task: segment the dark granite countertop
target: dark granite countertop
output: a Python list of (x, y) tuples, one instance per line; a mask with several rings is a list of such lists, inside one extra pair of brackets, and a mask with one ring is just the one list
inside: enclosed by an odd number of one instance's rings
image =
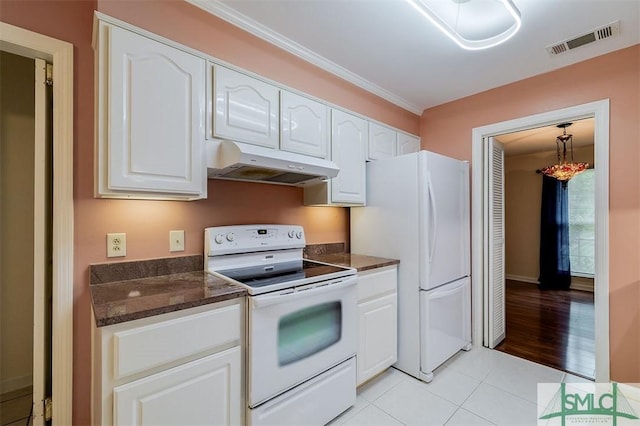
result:
[(315, 254), (311, 254), (307, 257), (311, 260), (315, 260), (321, 262), (329, 263), (341, 266), (349, 267), (357, 269), (358, 272), (399, 264), (399, 260), (376, 257), (351, 253), (343, 253)]
[[(202, 270), (203, 258), (197, 255), (173, 258), (91, 265), (90, 272), (91, 279), (90, 292), (97, 327), (110, 325), (246, 296), (248, 292), (244, 288), (212, 275)], [(309, 259), (353, 268), (362, 271), (398, 264), (398, 260), (340, 252), (327, 252), (327, 247), (322, 246), (320, 250), (306, 254)]]
[(97, 326), (100, 327), (223, 301), (246, 296), (246, 290), (242, 287), (226, 281), (202, 270), (203, 255), (181, 257), (90, 265), (90, 294)]
[(91, 297), (97, 326), (100, 327), (152, 316), (241, 297), (247, 294), (245, 289), (208, 273), (204, 271), (196, 271), (183, 273), (102, 284), (90, 285)]

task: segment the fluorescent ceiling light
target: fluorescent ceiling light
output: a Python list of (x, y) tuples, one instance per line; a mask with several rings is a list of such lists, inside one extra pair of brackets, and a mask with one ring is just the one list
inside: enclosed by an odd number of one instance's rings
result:
[(468, 50), (478, 50), (492, 47), (504, 42), (513, 36), (519, 29), (521, 25), (520, 13), (511, 0), (407, 0), (412, 6), (461, 47)]

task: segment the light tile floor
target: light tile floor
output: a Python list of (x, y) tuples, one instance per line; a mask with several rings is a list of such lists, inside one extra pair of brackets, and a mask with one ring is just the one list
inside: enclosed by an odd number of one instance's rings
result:
[(395, 369), (391, 368), (358, 389), (356, 404), (331, 422), (330, 426), (365, 426), (440, 425), (453, 426), (498, 425), (512, 426), (521, 425), (536, 425), (537, 410), (536, 405), (537, 383), (586, 382), (585, 379), (497, 351), (477, 347), (468, 352), (460, 352), (436, 370), (433, 381), (427, 384)]

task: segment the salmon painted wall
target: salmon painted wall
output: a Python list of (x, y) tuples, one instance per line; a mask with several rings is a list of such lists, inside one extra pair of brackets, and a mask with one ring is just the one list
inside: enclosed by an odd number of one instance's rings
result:
[(640, 237), (640, 118), (640, 44), (557, 70), (423, 111), (421, 119), (422, 148), (471, 161), (472, 157), (471, 132), (473, 128), (553, 110), (610, 98), (610, 228), (610, 274), (609, 279), (610, 301), (610, 335), (611, 379), (622, 382), (640, 382)]
[(94, 9), (179, 42), (223, 60), (325, 100), (414, 134), (419, 132), (419, 117), (379, 98), (266, 43), (182, 1), (95, 1), (91, 0), (65, 1), (22, 1), (0, 0), (0, 18), (5, 22), (72, 43), (74, 50), (74, 218), (75, 225), (74, 258), (74, 367), (73, 413), (74, 425), (90, 424), (90, 330), (91, 318), (88, 288), (88, 268), (91, 263), (106, 262), (106, 232), (127, 232), (127, 260), (173, 256), (168, 250), (168, 230), (184, 228), (186, 250), (183, 254), (201, 253), (203, 249), (203, 228), (207, 226), (247, 223), (295, 223), (304, 225), (309, 243), (349, 241), (349, 223), (348, 208), (302, 207), (303, 192), (299, 188), (271, 185), (216, 181), (208, 181), (209, 199), (192, 202), (173, 202), (93, 199), (94, 109), (94, 56), (91, 44)]

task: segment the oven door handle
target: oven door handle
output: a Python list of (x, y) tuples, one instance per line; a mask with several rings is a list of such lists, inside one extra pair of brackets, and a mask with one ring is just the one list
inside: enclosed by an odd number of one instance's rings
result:
[(313, 297), (324, 294), (344, 289), (356, 285), (358, 281), (356, 275), (336, 283), (330, 283), (307, 289), (283, 294), (256, 296), (252, 298), (253, 307), (260, 308), (277, 304), (291, 302), (302, 298)]

